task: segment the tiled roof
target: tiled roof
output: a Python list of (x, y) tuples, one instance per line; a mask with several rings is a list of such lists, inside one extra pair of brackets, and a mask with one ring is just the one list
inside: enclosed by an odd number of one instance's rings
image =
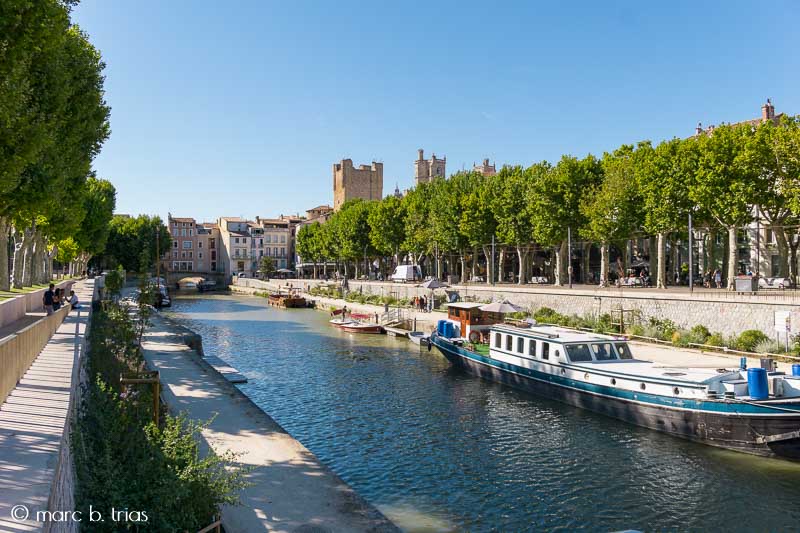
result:
[(183, 218), (179, 217), (171, 217), (171, 220), (179, 222), (194, 222), (195, 219), (194, 218), (190, 218), (184, 217)]

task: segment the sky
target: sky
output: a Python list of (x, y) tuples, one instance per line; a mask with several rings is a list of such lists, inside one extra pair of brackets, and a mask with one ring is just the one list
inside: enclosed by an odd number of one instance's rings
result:
[(97, 174), (117, 186), (117, 213), (171, 215), (210, 221), (222, 216), (267, 217), (299, 213), (321, 204), (333, 204), (332, 165), (345, 157), (357, 164), (384, 162), (384, 194), (412, 187), (417, 148), (447, 159), (448, 174), (488, 158), (499, 166), (557, 160), (563, 155), (601, 154), (622, 144), (689, 136), (699, 121), (706, 125), (756, 118), (768, 96), (779, 113), (800, 114), (800, 58), (796, 28), (800, 26), (800, 2), (679, 1), (661, 2), (408, 1), (288, 0), (277, 2), (262, 0), (82, 0), (72, 15), (103, 55), (112, 134), (94, 164)]

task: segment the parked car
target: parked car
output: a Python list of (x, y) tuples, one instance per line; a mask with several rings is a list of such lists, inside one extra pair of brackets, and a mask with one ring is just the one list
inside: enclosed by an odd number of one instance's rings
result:
[(241, 278), (247, 278), (247, 273), (245, 272), (238, 272), (236, 275), (236, 277)]

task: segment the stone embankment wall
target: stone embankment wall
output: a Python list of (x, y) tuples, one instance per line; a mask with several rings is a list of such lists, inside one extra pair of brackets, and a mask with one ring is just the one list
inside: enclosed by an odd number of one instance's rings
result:
[[(500, 285), (495, 287), (480, 285), (456, 286), (445, 289), (457, 292), (461, 298), (487, 302), (504, 299), (532, 311), (542, 307), (549, 307), (563, 314), (592, 315), (607, 313), (618, 308), (635, 311), (644, 319), (650, 318), (669, 319), (685, 329), (700, 324), (726, 335), (737, 334), (746, 329), (758, 329), (771, 337), (775, 337), (774, 324), (776, 311), (788, 311), (800, 309), (800, 296), (790, 292), (749, 295), (733, 294), (722, 290), (717, 292), (699, 291), (692, 294), (685, 291), (660, 291), (649, 289), (595, 289)], [(412, 298), (418, 295), (430, 296), (430, 291), (413, 284), (349, 281), (350, 291), (360, 291), (366, 294), (392, 295), (398, 298)], [(306, 290), (311, 286), (325, 283), (313, 280), (289, 280), (295, 286)], [(436, 294), (442, 294), (441, 288)]]
[[(385, 307), (380, 305), (366, 304), (361, 304), (338, 299), (310, 295), (305, 293), (306, 298), (313, 300), (316, 304), (316, 309), (338, 309), (346, 305), (349, 310), (356, 313), (375, 314), (379, 317), (385, 312)], [(446, 313), (435, 312), (430, 313), (412, 309), (403, 309), (401, 316), (408, 326), (420, 331), (430, 332), (434, 329), (437, 321), (446, 318)], [(285, 290), (287, 281), (271, 281), (267, 282), (253, 279), (238, 279), (235, 284), (230, 286), (232, 292), (247, 294), (254, 294), (278, 290), (279, 286)], [(295, 287), (299, 287), (305, 291), (309, 286), (299, 282), (303, 280), (287, 280)]]

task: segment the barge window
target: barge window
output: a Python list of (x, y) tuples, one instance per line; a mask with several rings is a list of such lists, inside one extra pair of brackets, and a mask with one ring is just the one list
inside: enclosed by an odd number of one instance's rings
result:
[(549, 343), (543, 341), (542, 346), (542, 358), (545, 359), (549, 359)]
[(620, 359), (633, 359), (633, 356), (629, 346), (625, 343), (617, 343), (615, 345), (619, 354)]
[(525, 353), (524, 352), (524, 338), (522, 337), (518, 337), (517, 340), (517, 352), (521, 354)]
[(529, 355), (535, 357), (536, 355), (536, 341), (530, 338), (529, 343)]
[(499, 333), (495, 333), (495, 347), (497, 348), (501, 348), (502, 343), (501, 339), (502, 335)]
[(614, 360), (617, 358), (615, 353), (610, 343), (594, 343), (591, 345), (596, 361), (603, 361)]
[(506, 350), (510, 352), (511, 350), (512, 352), (513, 345), (512, 336), (510, 335), (506, 335)]
[(566, 350), (568, 355), (571, 362), (592, 362), (592, 356), (589, 348), (587, 344), (576, 344), (574, 345), (566, 345)]

